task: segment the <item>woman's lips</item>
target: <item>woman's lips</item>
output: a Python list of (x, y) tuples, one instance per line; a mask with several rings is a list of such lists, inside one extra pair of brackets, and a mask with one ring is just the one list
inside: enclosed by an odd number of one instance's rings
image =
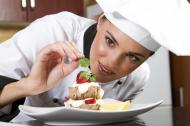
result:
[(104, 65), (99, 62), (97, 63), (99, 64), (98, 67), (99, 71), (104, 74), (107, 75), (116, 74), (111, 70), (110, 69), (110, 68)]

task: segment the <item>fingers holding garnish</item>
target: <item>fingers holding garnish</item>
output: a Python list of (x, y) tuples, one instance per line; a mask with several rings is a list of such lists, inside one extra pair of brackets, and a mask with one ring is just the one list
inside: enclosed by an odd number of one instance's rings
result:
[(65, 41), (67, 42), (62, 42), (61, 45), (66, 55), (70, 58), (71, 58), (72, 61), (77, 60), (84, 57), (84, 54), (81, 52), (80, 51), (76, 46), (74, 43), (75, 42), (71, 42)]

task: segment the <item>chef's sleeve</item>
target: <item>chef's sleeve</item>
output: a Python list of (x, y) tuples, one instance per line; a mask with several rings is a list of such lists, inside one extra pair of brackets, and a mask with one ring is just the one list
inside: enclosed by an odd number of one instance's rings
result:
[[(5, 86), (9, 83), (15, 82), (18, 81), (18, 80), (11, 78), (3, 76), (0, 75), (0, 89), (1, 91), (4, 87)], [(9, 114), (11, 110), (12, 106), (12, 104), (8, 105), (0, 109), (0, 116), (4, 115), (5, 114)]]
[[(42, 37), (49, 38), (45, 36), (46, 33), (48, 37), (47, 22), (38, 20), (30, 25), (30, 26), (20, 31), (13, 36), (13, 37), (6, 41), (1, 44), (0, 45), (0, 76), (1, 76), (0, 80), (0, 84), (1, 90), (7, 84), (12, 82), (16, 80), (19, 80), (24, 77), (28, 75), (29, 73), (37, 53), (38, 49), (45, 45), (44, 41), (46, 42), (44, 38)], [(11, 112), (11, 104), (10, 104), (1, 109), (0, 110), (1, 114), (5, 113), (7, 114)], [(43, 25), (42, 21), (43, 22), (45, 23)]]
[[(45, 47), (46, 45), (58, 42), (67, 40), (68, 41), (75, 41), (71, 38), (75, 38), (78, 34), (76, 34), (76, 31), (78, 31), (78, 25), (75, 26), (76, 23), (79, 23), (77, 19), (78, 18), (80, 18), (78, 16), (74, 16), (74, 14), (67, 12), (62, 12), (60, 13), (46, 16), (42, 18), (38, 19), (29, 25), (29, 26), (22, 30), (18, 32), (11, 38), (1, 44), (0, 45), (0, 75), (5, 77), (10, 78), (17, 80), (19, 80), (24, 77), (29, 75), (31, 69), (33, 64), (35, 61), (37, 54), (41, 48)], [(8, 83), (1, 83), (0, 86), (3, 87), (3, 86)]]

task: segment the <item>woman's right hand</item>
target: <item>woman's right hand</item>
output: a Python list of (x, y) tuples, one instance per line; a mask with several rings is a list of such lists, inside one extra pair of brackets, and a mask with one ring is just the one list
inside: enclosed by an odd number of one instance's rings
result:
[[(24, 85), (27, 92), (27, 95), (36, 95), (49, 90), (54, 86), (66, 76), (69, 74), (79, 66), (79, 59), (85, 56), (77, 49), (75, 43), (71, 42), (58, 42), (53, 44), (48, 45), (41, 50), (40, 51), (34, 64), (29, 75), (29, 76), (24, 79), (25, 82)], [(66, 63), (65, 64), (64, 59), (67, 55), (71, 60), (70, 63)]]

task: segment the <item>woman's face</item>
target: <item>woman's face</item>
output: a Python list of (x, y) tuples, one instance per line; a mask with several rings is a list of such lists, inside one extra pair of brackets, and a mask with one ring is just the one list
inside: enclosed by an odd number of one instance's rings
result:
[(104, 82), (108, 82), (122, 77), (127, 75), (137, 68), (140, 65), (150, 56), (151, 52), (139, 44), (134, 40), (122, 32), (108, 21), (101, 16), (98, 21), (97, 29), (97, 33), (92, 44), (90, 52), (90, 66), (92, 71), (96, 76), (97, 81)]

